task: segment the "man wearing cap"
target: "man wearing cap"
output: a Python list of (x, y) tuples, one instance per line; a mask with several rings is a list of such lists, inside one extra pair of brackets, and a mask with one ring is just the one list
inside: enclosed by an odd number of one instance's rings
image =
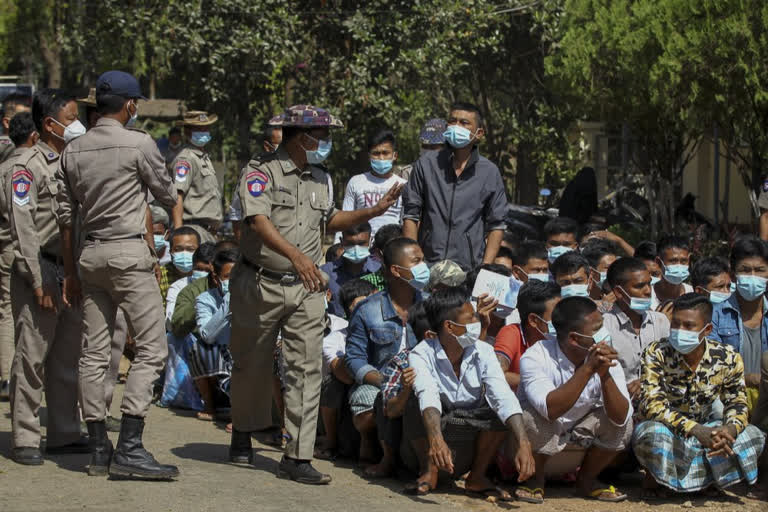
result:
[(183, 122), (188, 143), (178, 154), (171, 165), (177, 187), (178, 199), (172, 213), (174, 229), (188, 224), (200, 234), (201, 242), (216, 242), (215, 234), (222, 219), (221, 195), (215, 169), (205, 148), (211, 139), (210, 128), (217, 120), (217, 116), (203, 111), (188, 111), (184, 117)]
[(270, 389), (273, 352), (278, 332), (282, 332), (282, 344), (285, 363), (285, 423), (290, 438), (279, 466), (278, 476), (309, 484), (328, 484), (331, 478), (316, 471), (312, 466), (321, 382), (322, 346), (325, 313), (324, 292), (328, 282), (318, 266), (322, 259), (322, 236), (325, 231), (343, 231), (381, 214), (397, 201), (402, 185), (393, 186), (374, 207), (353, 211), (340, 211), (334, 208), (328, 187), (329, 177), (322, 165), (332, 148), (330, 129), (343, 125), (324, 109), (306, 105), (289, 107), (279, 122), (283, 129), (283, 141), (276, 153), (253, 158), (242, 172), (239, 190), (243, 213), (243, 227), (241, 239), (241, 259), (233, 271), (230, 284), (232, 323), (231, 350), (234, 362), (231, 384), (233, 430), (229, 459), (236, 463), (252, 463), (251, 432), (271, 426), (272, 396), (259, 390)]
[[(420, 155), (424, 155), (427, 151), (439, 151), (445, 147), (444, 133), (446, 129), (446, 123), (444, 119), (435, 118), (427, 121), (423, 126), (419, 135), (420, 151)], [(413, 168), (413, 164), (401, 166), (395, 170), (395, 174), (408, 181)]]
[[(167, 356), (162, 300), (154, 272), (157, 257), (145, 241), (148, 192), (159, 202), (169, 207), (175, 205), (178, 195), (155, 143), (146, 132), (124, 128), (138, 114), (137, 99), (143, 98), (137, 79), (126, 72), (110, 71), (100, 75), (96, 85), (97, 108), (101, 116), (94, 128), (68, 145), (61, 157), (57, 175), (58, 184), (59, 221), (64, 250), (64, 297), (68, 305), (75, 306), (82, 300), (84, 330), (79, 368), (81, 403), (90, 436), (91, 458), (88, 473), (95, 476), (108, 474), (123, 478), (169, 479), (178, 475), (177, 467), (158, 463), (142, 444), (144, 422), (152, 397), (152, 384), (159, 376)], [(105, 376), (109, 367), (111, 338), (117, 307), (123, 310), (136, 346), (136, 353), (123, 395), (120, 435), (114, 453), (106, 432)], [(78, 261), (73, 241), (72, 224), (75, 214), (81, 219), (84, 242)]]

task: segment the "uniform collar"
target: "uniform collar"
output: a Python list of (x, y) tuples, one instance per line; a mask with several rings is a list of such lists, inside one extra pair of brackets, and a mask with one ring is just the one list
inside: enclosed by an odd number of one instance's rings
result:
[(275, 154), (276, 158), (279, 162), (284, 175), (287, 175), (295, 172), (301, 175), (304, 175), (310, 173), (316, 179), (322, 179), (324, 174), (323, 169), (313, 164), (308, 164), (304, 170), (299, 169), (290, 157), (282, 145), (281, 145)]
[(198, 157), (202, 157), (208, 154), (207, 153), (203, 148), (200, 148), (190, 143), (188, 143), (182, 148), (188, 150)]
[(113, 126), (125, 128), (125, 126), (114, 118), (104, 117), (100, 117), (97, 121), (95, 126)]
[(40, 151), (45, 158), (48, 163), (55, 161), (59, 158), (59, 153), (57, 152), (47, 144), (41, 140), (39, 140), (36, 145), (36, 146)]

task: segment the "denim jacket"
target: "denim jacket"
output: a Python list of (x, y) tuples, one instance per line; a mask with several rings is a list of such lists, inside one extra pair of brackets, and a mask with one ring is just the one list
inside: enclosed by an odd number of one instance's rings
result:
[[(345, 362), (358, 383), (362, 383), (366, 374), (372, 371), (379, 371), (399, 352), (403, 333), (403, 322), (395, 310), (388, 292), (384, 291), (371, 296), (359, 304), (355, 310), (349, 323), (346, 347)], [(410, 325), (406, 323), (406, 345), (408, 349), (413, 348), (418, 342)], [(416, 292), (416, 300), (420, 300), (420, 294)]]
[[(728, 345), (732, 346), (737, 352), (741, 353), (741, 347), (744, 334), (741, 314), (737, 294), (734, 292), (728, 300), (714, 306), (712, 321), (713, 328), (710, 338)], [(768, 351), (768, 300), (764, 299), (764, 313), (761, 325), (761, 332), (762, 352)], [(745, 373), (760, 373), (759, 368), (755, 371), (745, 368)]]

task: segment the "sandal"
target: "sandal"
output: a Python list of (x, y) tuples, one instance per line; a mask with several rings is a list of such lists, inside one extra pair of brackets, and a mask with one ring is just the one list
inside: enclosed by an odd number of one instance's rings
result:
[[(544, 504), (544, 490), (541, 488), (531, 488), (524, 486), (518, 486), (515, 490), (514, 494), (515, 498), (519, 501), (535, 504)], [(529, 495), (527, 496), (521, 493), (526, 493)]]
[(429, 494), (434, 489), (429, 482), (423, 481), (417, 481), (405, 485), (404, 491), (406, 494), (420, 496), (425, 496)]
[[(505, 490), (499, 487), (489, 487), (489, 488), (478, 490), (465, 489), (466, 494), (473, 497), (485, 499), (489, 501), (495, 501), (509, 502), (514, 501), (513, 496)], [(489, 498), (496, 498), (492, 500), (489, 500)]]
[(207, 412), (203, 411), (199, 411), (196, 415), (197, 419), (203, 421), (213, 421), (214, 419), (214, 414), (212, 413)]
[[(615, 503), (620, 502), (626, 500), (628, 496), (622, 493), (612, 485), (611, 485), (606, 488), (599, 488), (594, 490), (589, 493), (588, 497), (595, 500), (603, 502), (608, 502)], [(607, 496), (612, 495), (614, 496)]]

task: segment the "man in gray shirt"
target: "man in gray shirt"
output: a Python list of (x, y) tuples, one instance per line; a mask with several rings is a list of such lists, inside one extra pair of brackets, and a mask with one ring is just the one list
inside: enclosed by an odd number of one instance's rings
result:
[(478, 107), (465, 103), (459, 103), (452, 106), (445, 134), (446, 150), (425, 153), (414, 165), (408, 185), (404, 192), (404, 216), (403, 235), (417, 240), (424, 251), (426, 263), (431, 264), (448, 259), (456, 262), (466, 271), (485, 263), (492, 263), (498, 251), (504, 233), (507, 201), (503, 180), (497, 166), (480, 155), (477, 145), (484, 135), (483, 120)]

